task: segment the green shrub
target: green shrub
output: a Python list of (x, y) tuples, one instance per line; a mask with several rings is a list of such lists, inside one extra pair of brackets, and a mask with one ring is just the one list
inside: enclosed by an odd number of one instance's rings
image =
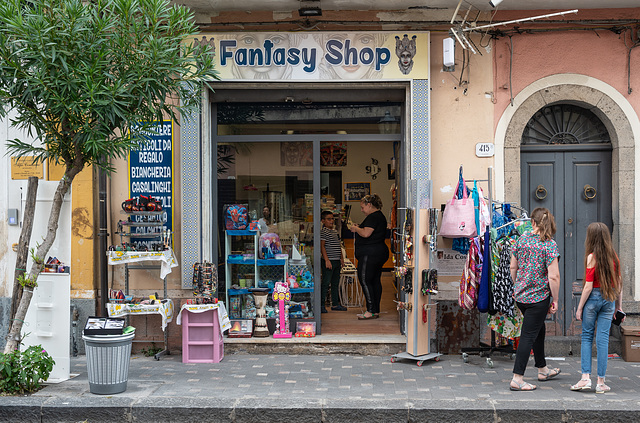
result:
[(0, 353), (0, 392), (11, 394), (33, 393), (41, 388), (40, 381), (46, 381), (52, 370), (55, 362), (51, 356), (39, 345), (28, 347), (24, 352), (17, 350), (7, 354)]

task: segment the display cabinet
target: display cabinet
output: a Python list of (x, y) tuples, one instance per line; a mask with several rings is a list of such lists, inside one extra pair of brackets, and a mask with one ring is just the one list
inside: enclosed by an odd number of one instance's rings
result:
[[(225, 285), (227, 297), (229, 315), (233, 318), (251, 318), (251, 316), (243, 316), (236, 313), (244, 307), (243, 295), (250, 294), (252, 288), (268, 288), (270, 294), (273, 289), (273, 285), (276, 280), (286, 281), (289, 274), (289, 258), (260, 259), (258, 250), (259, 232), (246, 230), (226, 230), (225, 235)], [(291, 294), (313, 293), (313, 287), (306, 288), (291, 288)]]

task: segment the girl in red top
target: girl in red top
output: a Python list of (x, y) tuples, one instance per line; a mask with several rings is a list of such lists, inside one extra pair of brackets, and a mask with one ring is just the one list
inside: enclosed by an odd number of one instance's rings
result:
[(597, 349), (597, 376), (596, 393), (605, 393), (611, 389), (605, 383), (608, 355), (609, 331), (615, 310), (621, 310), (621, 300), (622, 284), (619, 259), (613, 247), (609, 229), (604, 223), (595, 222), (588, 225), (585, 243), (585, 266), (586, 272), (583, 289), (576, 313), (576, 319), (582, 321), (581, 363), (582, 379), (570, 388), (575, 391), (590, 390), (593, 385), (590, 378), (592, 362), (592, 345), (597, 321), (596, 345)]

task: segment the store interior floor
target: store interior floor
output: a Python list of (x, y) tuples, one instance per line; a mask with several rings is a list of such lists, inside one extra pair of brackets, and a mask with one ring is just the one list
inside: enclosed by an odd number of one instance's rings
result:
[(362, 299), (363, 307), (349, 307), (347, 311), (332, 311), (330, 307), (327, 307), (328, 313), (322, 314), (322, 335), (336, 335), (340, 334), (349, 335), (367, 334), (390, 335), (395, 335), (400, 334), (399, 314), (396, 308), (396, 293), (394, 285), (392, 272), (384, 271), (382, 277), (383, 293), (381, 303), (381, 311), (379, 319), (361, 320), (357, 320), (357, 314), (362, 313), (367, 309)]

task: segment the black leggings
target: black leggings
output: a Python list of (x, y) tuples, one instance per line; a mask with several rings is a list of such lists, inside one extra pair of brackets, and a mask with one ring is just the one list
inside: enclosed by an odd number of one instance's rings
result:
[(545, 327), (545, 319), (549, 309), (550, 303), (550, 296), (545, 299), (536, 303), (516, 303), (518, 307), (522, 312), (524, 317), (521, 332), (520, 340), (517, 348), (513, 372), (515, 374), (524, 375), (531, 350), (533, 350), (535, 363), (535, 368), (542, 368), (546, 366), (544, 346), (546, 328)]
[(385, 247), (385, 254), (380, 253), (374, 254), (366, 254), (356, 257), (358, 260), (357, 270), (359, 279), (366, 302), (367, 311), (373, 314), (380, 313), (380, 304), (382, 293), (381, 275), (384, 263), (387, 261), (389, 254)]

